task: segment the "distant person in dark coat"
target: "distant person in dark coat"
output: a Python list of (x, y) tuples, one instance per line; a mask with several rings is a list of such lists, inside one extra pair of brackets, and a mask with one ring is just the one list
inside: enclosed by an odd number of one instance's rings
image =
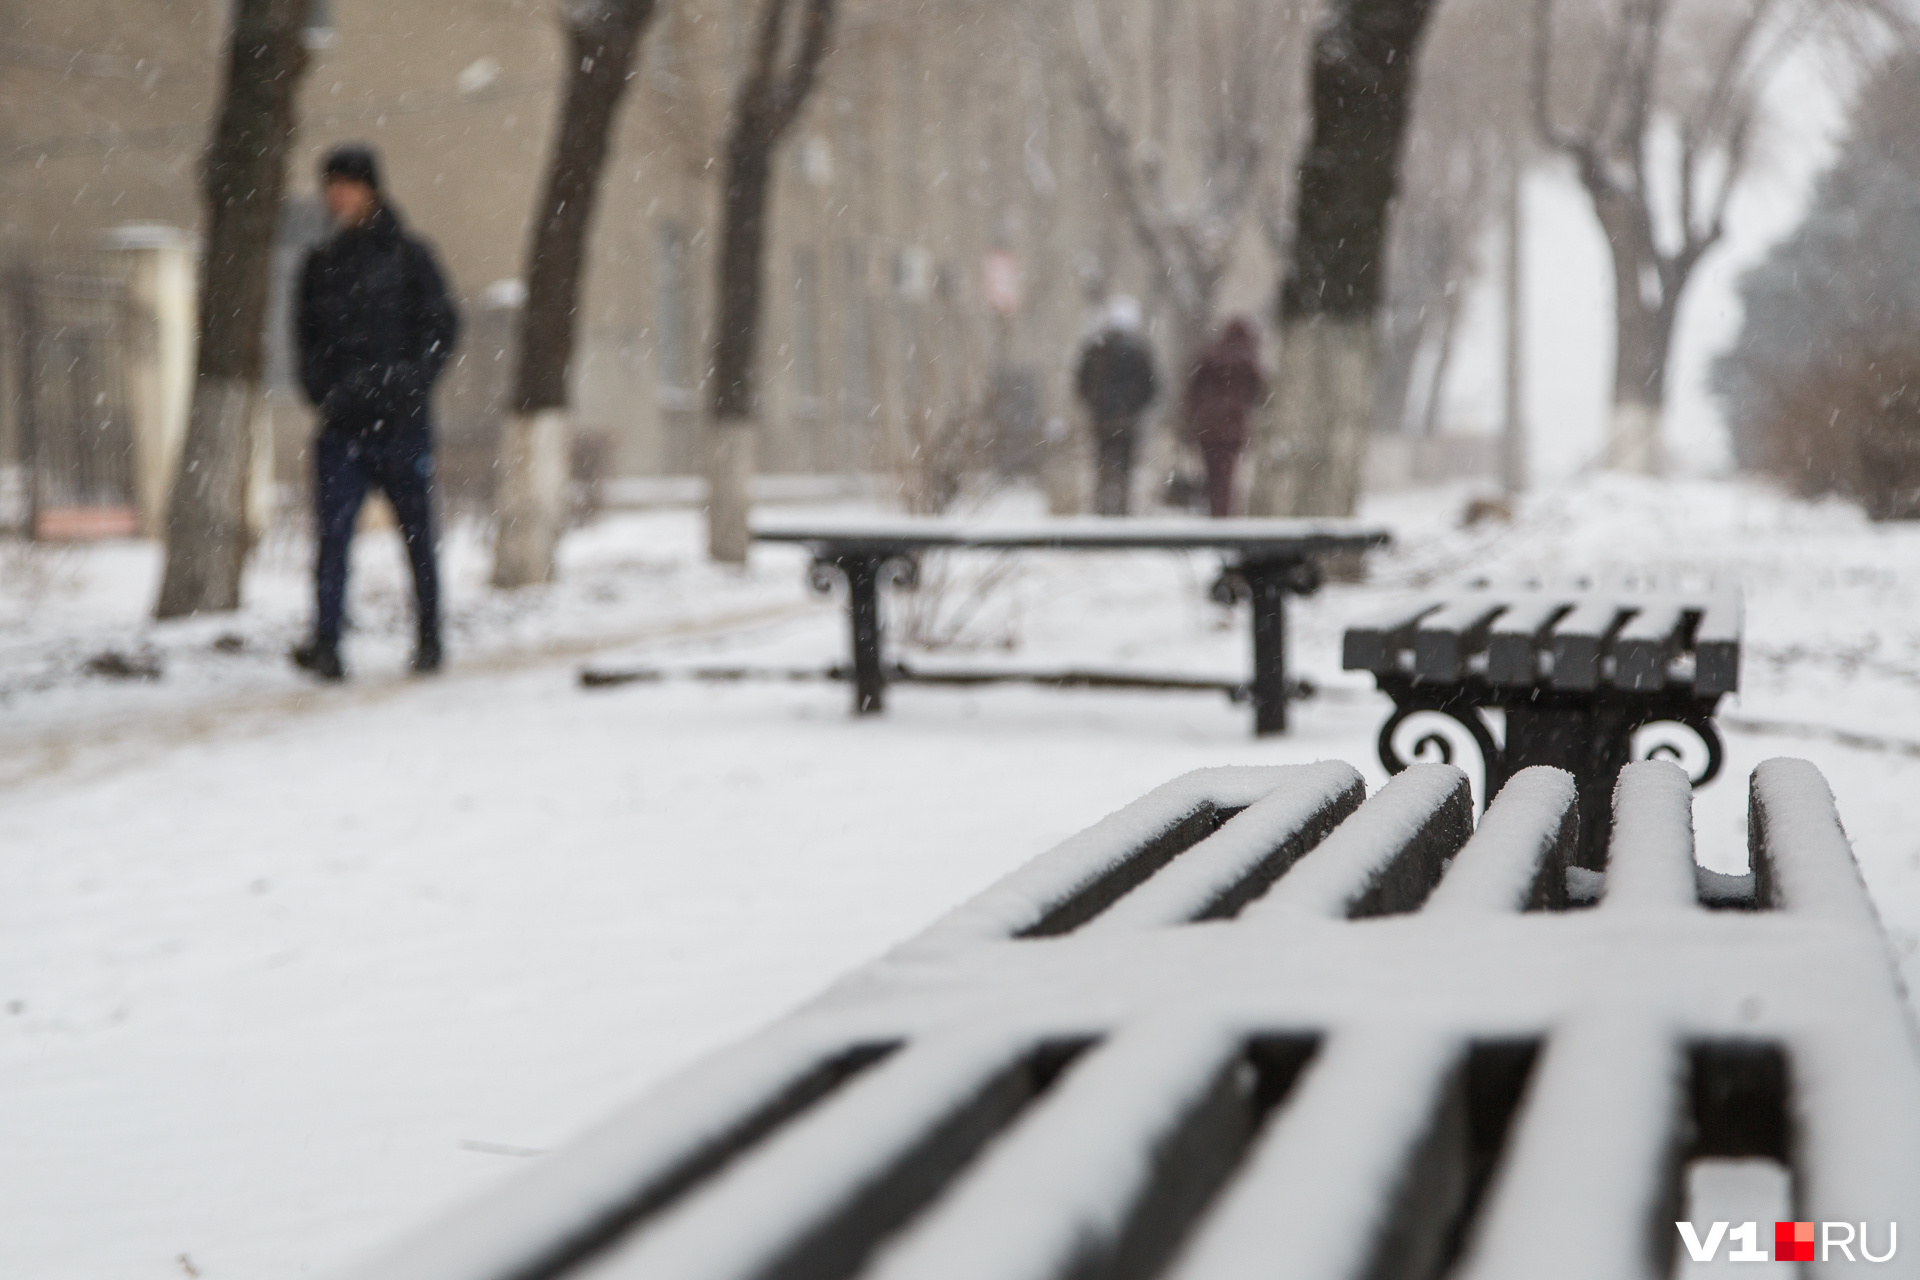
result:
[(1142, 415), (1157, 393), (1152, 355), (1141, 335), (1141, 315), (1137, 302), (1122, 295), (1111, 300), (1103, 315), (1100, 330), (1089, 340), (1080, 360), (1076, 381), (1077, 393), (1089, 410), (1096, 453), (1095, 511), (1102, 516), (1127, 515), (1134, 455)]
[(1251, 437), (1253, 411), (1266, 397), (1266, 383), (1259, 365), (1257, 335), (1250, 321), (1236, 316), (1196, 357), (1188, 376), (1184, 405), (1187, 434), (1201, 455), (1206, 473), (1206, 486), (1211, 516), (1219, 518), (1232, 514), (1235, 468)]
[(323, 188), (336, 233), (309, 253), (301, 279), (296, 314), (296, 346), (303, 386), (322, 420), (314, 445), (317, 520), (316, 617), (313, 636), (292, 652), (294, 663), (329, 681), (345, 677), (339, 647), (351, 538), (367, 490), (375, 486), (387, 495), (398, 521), (412, 569), (416, 598), (417, 641), (411, 668), (420, 675), (438, 670), (443, 659), (432, 499), (433, 460), (429, 396), (455, 345), (458, 318), (430, 248), (407, 233), (382, 195), (376, 155), (366, 146), (349, 145), (335, 149), (322, 164)]

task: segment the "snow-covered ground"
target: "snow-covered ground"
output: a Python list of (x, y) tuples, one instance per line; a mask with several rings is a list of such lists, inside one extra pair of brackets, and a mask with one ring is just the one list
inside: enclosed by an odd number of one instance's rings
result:
[[(1346, 758), (1380, 781), (1372, 741), (1387, 704), (1337, 663), (1340, 628), (1395, 593), (1459, 576), (1631, 572), (1734, 574), (1749, 609), (1745, 690), (1727, 706), (1728, 776), (1696, 797), (1703, 858), (1724, 870), (1742, 863), (1746, 772), (1772, 754), (1804, 755), (1828, 773), (1911, 988), (1920, 968), (1920, 528), (1870, 526), (1847, 506), (1799, 504), (1742, 484), (1601, 478), (1536, 495), (1515, 523), (1455, 528), (1464, 494), (1437, 490), (1373, 503), (1401, 538), (1362, 585), (1331, 587), (1293, 610), (1295, 668), (1322, 688), (1285, 739), (1252, 740), (1246, 711), (1215, 695), (895, 688), (885, 718), (851, 721), (844, 685), (660, 682), (587, 692), (575, 680), (581, 663), (823, 665), (844, 655), (839, 604), (807, 593), (798, 550), (759, 550), (745, 573), (704, 565), (693, 512), (613, 515), (570, 538), (558, 587), (503, 596), (484, 587), (485, 546), (465, 529), (449, 545), (452, 670), (432, 683), (405, 680), (405, 584), (391, 534), (361, 540), (347, 687), (321, 689), (296, 678), (280, 655), (305, 624), (304, 548), (290, 538), (263, 549), (241, 615), (160, 627), (146, 623), (158, 558), (146, 544), (0, 552), (0, 1132), (0, 1276), (55, 1280), (297, 1276), (324, 1270), (517, 1167), (680, 1066), (775, 1016), (1013, 867), (1167, 778), (1198, 765)], [(911, 608), (964, 643), (939, 660), (1238, 674), (1245, 666), (1246, 620), (1206, 602), (1210, 557), (1131, 554), (979, 559)], [(155, 681), (88, 673), (108, 650), (163, 672)]]

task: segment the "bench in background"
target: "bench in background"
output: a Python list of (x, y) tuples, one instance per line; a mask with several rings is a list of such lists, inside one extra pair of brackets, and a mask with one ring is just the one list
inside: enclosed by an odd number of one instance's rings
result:
[[(1379, 734), (1380, 762), (1391, 774), (1407, 766), (1395, 738), (1408, 719), (1427, 711), (1449, 716), (1470, 734), (1484, 759), (1484, 796), (1495, 795), (1506, 778), (1526, 766), (1549, 765), (1572, 772), (1582, 793), (1583, 866), (1597, 868), (1605, 852), (1612, 783), (1631, 756), (1635, 733), (1654, 724), (1682, 727), (1700, 739), (1706, 757), (1693, 782), (1703, 786), (1720, 772), (1724, 749), (1712, 718), (1721, 696), (1738, 689), (1742, 610), (1736, 593), (1723, 590), (1686, 594), (1616, 590), (1564, 590), (1472, 588), (1419, 596), (1345, 631), (1343, 668), (1371, 672), (1396, 709)], [(1452, 751), (1443, 735), (1419, 736), (1415, 752), (1450, 760)], [(1494, 708), (1504, 711), (1505, 741), (1497, 743), (1481, 711)], [(1671, 740), (1653, 746), (1659, 754), (1679, 754)]]
[(1282, 733), (1286, 727), (1285, 596), (1311, 593), (1321, 582), (1317, 562), (1328, 555), (1357, 553), (1390, 542), (1387, 531), (1346, 520), (1226, 519), (1109, 520), (1061, 518), (1016, 525), (971, 525), (951, 520), (901, 517), (892, 519), (755, 525), (756, 541), (804, 544), (813, 555), (812, 584), (821, 591), (830, 590), (834, 573), (847, 583), (855, 714), (872, 714), (883, 710), (887, 672), (882, 660), (882, 628), (877, 592), (883, 580), (912, 585), (918, 557), (930, 551), (987, 550), (1120, 551), (1125, 550), (1220, 551), (1230, 558), (1222, 583), (1251, 597), (1253, 664), (1249, 687), (1257, 734)]

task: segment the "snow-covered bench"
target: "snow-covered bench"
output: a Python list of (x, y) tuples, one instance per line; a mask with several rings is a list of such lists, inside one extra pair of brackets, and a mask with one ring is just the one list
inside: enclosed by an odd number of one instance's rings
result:
[[(1344, 669), (1369, 671), (1396, 706), (1379, 734), (1379, 760), (1392, 773), (1406, 767), (1403, 744), (1415, 758), (1452, 760), (1448, 737), (1425, 726), (1431, 712), (1449, 717), (1470, 735), (1484, 762), (1484, 795), (1495, 795), (1505, 779), (1526, 766), (1549, 765), (1572, 771), (1582, 792), (1583, 866), (1597, 868), (1605, 854), (1609, 795), (1621, 768), (1632, 758), (1635, 734), (1657, 724), (1653, 753), (1680, 755), (1673, 728), (1698, 738), (1696, 786), (1710, 782), (1720, 771), (1724, 751), (1712, 718), (1721, 696), (1738, 689), (1742, 610), (1737, 592), (1720, 588), (1693, 593), (1595, 589), (1564, 590), (1479, 588), (1424, 594), (1347, 629), (1343, 641)], [(1481, 712), (1488, 707), (1504, 711), (1504, 741), (1496, 741)]]
[(1668, 761), (1632, 764), (1621, 774), (1603, 895), (1587, 910), (1564, 906), (1579, 811), (1568, 774), (1532, 768), (1512, 778), (1474, 831), (1466, 777), (1451, 765), (1415, 765), (1363, 802), (1362, 778), (1345, 764), (1201, 770), (1162, 787), (1030, 864), (759, 1036), (702, 1064), (572, 1146), (354, 1272), (351, 1280), (670, 1280), (869, 1276), (890, 1280), (1057, 1280), (1062, 1277), (1455, 1277), (1464, 1280), (1635, 1280), (1667, 1276), (1687, 1162), (1716, 1155), (1773, 1158), (1792, 1171), (1792, 1217), (1869, 1223), (1878, 1249), (1887, 1223), (1920, 1208), (1920, 1082), (1915, 1030), (1824, 780), (1807, 763), (1777, 759), (1753, 773), (1750, 850), (1760, 909), (1709, 910), (1698, 897), (1687, 776)]
[(753, 535), (757, 541), (804, 544), (813, 554), (812, 584), (820, 591), (830, 590), (834, 573), (843, 577), (848, 589), (855, 714), (881, 712), (889, 674), (882, 661), (882, 629), (877, 592), (882, 580), (913, 581), (917, 558), (929, 551), (980, 550), (1118, 551), (1123, 550), (1217, 550), (1231, 558), (1217, 590), (1246, 594), (1251, 599), (1253, 666), (1247, 691), (1253, 701), (1257, 735), (1286, 731), (1285, 595), (1311, 593), (1320, 583), (1317, 561), (1329, 555), (1359, 552), (1391, 541), (1386, 530), (1347, 520), (1231, 519), (1227, 520), (1058, 518), (1021, 524), (972, 524), (946, 519), (902, 518), (755, 524)]

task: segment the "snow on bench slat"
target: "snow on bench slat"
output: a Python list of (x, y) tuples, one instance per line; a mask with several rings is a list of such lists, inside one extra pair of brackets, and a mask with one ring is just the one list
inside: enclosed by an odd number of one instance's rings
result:
[(878, 547), (1077, 549), (1243, 548), (1257, 550), (1269, 545), (1290, 551), (1327, 551), (1386, 544), (1391, 537), (1383, 527), (1345, 518), (1244, 518), (1220, 520), (1201, 518), (1139, 518), (1120, 521), (1090, 516), (1021, 521), (960, 521), (942, 518), (879, 516), (824, 520), (756, 520), (752, 532), (755, 540)]
[(1700, 695), (1715, 695), (1737, 690), (1741, 642), (1742, 601), (1738, 590), (1720, 592), (1709, 604), (1695, 630), (1694, 647), (1696, 658), (1694, 689)]
[(1364, 781), (1356, 769), (1338, 761), (1285, 767), (1279, 788), (1229, 820), (1221, 829), (1202, 840), (1089, 924), (1088, 930), (1153, 927), (1228, 915), (1267, 887), (1357, 808), (1365, 795)]
[(1215, 1022), (1174, 1017), (1139, 1024), (1077, 1063), (1022, 1126), (989, 1151), (930, 1214), (883, 1253), (866, 1280), (1049, 1280), (1069, 1274), (1106, 1273), (1100, 1264), (1136, 1243), (1123, 1238), (1131, 1210), (1148, 1190), (1159, 1158), (1187, 1122), (1233, 1088), (1241, 1038)]
[(731, 1142), (750, 1141), (753, 1118), (776, 1124), (783, 1111), (800, 1108), (815, 1094), (858, 1072), (859, 1060), (848, 1062), (845, 1045), (823, 1043), (803, 1026), (789, 1026), (713, 1058), (498, 1187), (382, 1251), (351, 1272), (354, 1280), (506, 1280), (535, 1272), (645, 1204), (667, 1198)]
[(1423, 598), (1401, 604), (1356, 623), (1344, 632), (1342, 669), (1390, 673), (1396, 670), (1398, 648), (1422, 619), (1443, 607), (1444, 602), (1433, 598)]
[(1571, 773), (1538, 765), (1521, 771), (1506, 783), (1424, 907), (1427, 912), (1507, 912), (1565, 905), (1565, 868), (1573, 857), (1578, 835), (1578, 795)]
[(1601, 682), (1601, 658), (1604, 645), (1624, 607), (1618, 599), (1607, 597), (1577, 600), (1574, 609), (1554, 624), (1551, 634), (1553, 661), (1552, 684), (1557, 689), (1590, 690), (1598, 688)]
[(846, 1202), (886, 1180), (922, 1139), (967, 1100), (981, 1094), (1031, 1043), (1009, 1033), (955, 1033), (932, 1037), (895, 1055), (851, 1089), (822, 1105), (770, 1139), (752, 1158), (725, 1171), (696, 1199), (656, 1224), (644, 1225), (578, 1271), (579, 1280), (635, 1280), (642, 1277), (711, 1280), (764, 1274)]
[[(1793, 1037), (1789, 1044), (1797, 1186), (1795, 1216), (1803, 1220), (1870, 1222), (1875, 1233), (1875, 1251), (1884, 1251), (1885, 1222), (1898, 1220), (1911, 1232), (1920, 1206), (1920, 1065), (1913, 1048), (1914, 1031), (1904, 1004), (1866, 987), (1847, 1014), (1848, 1025), (1840, 1035), (1825, 1027)], [(1910, 1236), (1900, 1242), (1910, 1266), (1914, 1244)]]
[(1661, 1222), (1676, 1175), (1685, 1059), (1672, 1031), (1638, 1011), (1608, 1010), (1580, 1015), (1554, 1032), (1529, 1087), (1460, 1277), (1470, 1280), (1642, 1280), (1663, 1273), (1656, 1255), (1674, 1229)]
[(1613, 682), (1619, 688), (1647, 691), (1659, 690), (1666, 686), (1667, 667), (1677, 648), (1676, 639), (1686, 611), (1682, 602), (1668, 600), (1644, 603), (1617, 635), (1613, 648), (1617, 664)]
[(1423, 679), (1453, 682), (1464, 676), (1467, 655), (1479, 646), (1485, 629), (1506, 606), (1502, 598), (1475, 594), (1457, 598), (1438, 611), (1421, 620), (1413, 636), (1415, 673)]
[[(943, 918), (911, 945), (916, 949), (940, 949), (1029, 933), (1045, 925), (1062, 908), (1107, 885), (1122, 893), (1209, 832), (1220, 811), (1246, 808), (1283, 785), (1288, 766), (1239, 766), (1195, 770), (1158, 788), (1054, 848)], [(1124, 878), (1124, 885), (1111, 885), (1110, 876)]]
[(1754, 770), (1750, 784), (1749, 817), (1750, 862), (1761, 904), (1877, 927), (1877, 920), (1825, 779), (1808, 761), (1781, 758), (1765, 761)]
[(1324, 916), (1359, 916), (1409, 911), (1418, 906), (1439, 879), (1442, 861), (1458, 850), (1472, 830), (1472, 801), (1466, 773), (1451, 765), (1416, 764), (1397, 775), (1242, 914), (1244, 919), (1257, 920), (1307, 913)]
[(1685, 909), (1697, 907), (1691, 782), (1685, 771), (1668, 760), (1634, 762), (1621, 770), (1613, 797), (1613, 826), (1610, 836), (1602, 910), (1613, 912)]
[(1572, 606), (1560, 595), (1519, 596), (1493, 624), (1488, 641), (1488, 680), (1495, 685), (1530, 685), (1541, 676), (1537, 647), (1542, 633)]
[[(1366, 1275), (1385, 1238), (1404, 1173), (1430, 1130), (1449, 1075), (1458, 1069), (1464, 1045), (1454, 1036), (1402, 1029), (1363, 1028), (1336, 1033), (1254, 1146), (1242, 1168), (1170, 1272), (1170, 1280), (1260, 1280), (1280, 1274), (1336, 1280)], [(1393, 1274), (1426, 1274), (1445, 1237), (1445, 1219), (1420, 1226), (1394, 1242), (1412, 1250)]]

